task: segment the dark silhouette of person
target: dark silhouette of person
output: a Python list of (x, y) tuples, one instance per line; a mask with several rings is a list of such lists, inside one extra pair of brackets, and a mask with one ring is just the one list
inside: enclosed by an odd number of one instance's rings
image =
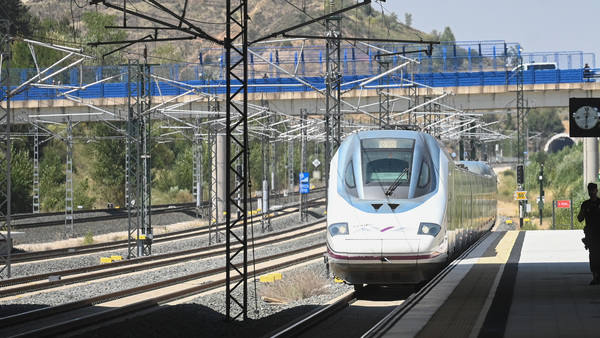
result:
[(589, 251), (590, 269), (593, 275), (593, 278), (589, 285), (600, 284), (600, 200), (597, 195), (598, 191), (597, 185), (593, 183), (589, 183), (587, 188), (590, 198), (582, 203), (577, 219), (581, 222), (585, 219), (585, 223), (584, 232), (585, 236), (582, 240), (585, 246)]
[(584, 67), (583, 73), (583, 77), (587, 79), (588, 82), (590, 80), (588, 79), (592, 77), (592, 73), (590, 69), (590, 66), (586, 63)]

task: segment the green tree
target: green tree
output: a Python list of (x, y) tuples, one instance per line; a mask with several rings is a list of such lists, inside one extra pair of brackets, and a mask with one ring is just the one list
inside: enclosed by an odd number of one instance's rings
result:
[(187, 147), (185, 150), (179, 153), (175, 161), (174, 170), (174, 182), (176, 186), (180, 189), (184, 189), (192, 192), (193, 178), (193, 147)]
[(96, 200), (92, 197), (89, 196), (89, 192), (90, 186), (88, 177), (82, 180), (74, 183), (74, 208), (78, 208), (79, 205), (84, 209), (92, 209)]
[(32, 197), (33, 165), (27, 150), (20, 150), (16, 151), (13, 147), (11, 161), (11, 209), (17, 213), (27, 213), (32, 211)]
[(59, 140), (52, 140), (49, 144), (42, 148), (40, 166), (40, 199), (42, 211), (53, 211), (64, 210), (65, 196), (65, 161), (64, 161), (66, 150), (64, 143)]
[[(55, 41), (56, 40), (62, 41), (67, 39), (70, 32), (70, 26), (69, 19), (65, 17), (59, 20), (55, 20), (51, 18), (45, 18), (41, 20), (38, 17), (33, 19), (35, 26), (33, 34), (35, 40)], [(34, 68), (35, 64), (28, 46), (25, 42), (20, 41), (16, 41), (13, 45), (12, 49), (13, 53), (13, 58), (11, 67), (18, 68)], [(50, 66), (65, 56), (66, 53), (51, 49), (37, 46), (33, 46), (35, 52), (39, 68), (45, 68)]]
[(549, 137), (555, 134), (560, 133), (564, 131), (564, 127), (559, 117), (556, 109), (533, 109), (528, 112), (527, 116), (527, 120), (528, 128), (530, 132), (540, 132), (543, 137)]
[[(100, 12), (90, 11), (88, 12), (83, 12), (82, 19), (85, 25), (85, 33), (83, 36), (84, 43), (107, 41), (116, 41), (125, 40), (127, 35), (123, 30), (107, 29), (106, 26), (115, 26), (116, 17), (113, 15), (104, 14)], [(119, 47), (114, 45), (104, 45), (106, 46), (90, 47), (86, 47), (86, 51), (97, 57), (96, 62), (107, 64), (117, 64), (122, 61), (119, 53), (115, 53), (103, 59), (103, 55)]]
[(454, 35), (450, 27), (445, 27), (444, 31), (443, 32), (440, 36), (440, 41), (448, 41), (455, 42), (456, 40)]
[[(32, 211), (32, 193), (33, 166), (27, 150), (21, 148), (14, 144), (11, 147), (11, 209), (13, 213), (26, 213)], [(0, 172), (4, 173), (7, 167), (3, 164), (0, 168)], [(0, 189), (5, 192), (6, 189), (6, 185), (3, 185)], [(4, 206), (2, 208), (3, 212), (7, 211)]]
[[(94, 165), (91, 174), (92, 179), (99, 184), (102, 197), (104, 201), (124, 205), (125, 198), (124, 194), (125, 176), (125, 145), (123, 140), (119, 139), (109, 139), (91, 143), (90, 147), (94, 156)], [(93, 125), (92, 129), (96, 135), (110, 135), (111, 131), (109, 127), (102, 123), (97, 123)]]
[[(8, 20), (10, 24), (10, 34), (20, 36), (30, 36), (32, 32), (32, 17), (29, 12), (27, 7), (19, 0), (3, 0), (0, 9), (0, 19)], [(4, 27), (1, 27), (0, 30), (4, 30)]]
[(410, 13), (405, 13), (405, 25), (409, 27), (413, 26), (412, 25), (413, 20), (412, 18), (412, 14)]

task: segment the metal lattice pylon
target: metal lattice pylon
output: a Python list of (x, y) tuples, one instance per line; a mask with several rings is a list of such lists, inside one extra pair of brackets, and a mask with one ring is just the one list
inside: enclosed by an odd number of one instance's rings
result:
[[(202, 177), (203, 177), (202, 164), (202, 139), (200, 133), (200, 127), (194, 128), (193, 145), (193, 181), (192, 192), (195, 199), (196, 205), (195, 209), (196, 213), (196, 218), (200, 218), (202, 214), (202, 206), (203, 192), (202, 188), (203, 184)], [(200, 119), (197, 119), (196, 124), (198, 127), (200, 124)]]
[(40, 212), (40, 192), (39, 157), (39, 129), (37, 125), (34, 125), (33, 130), (33, 137), (34, 141), (33, 146), (33, 174), (32, 197), (32, 213), (36, 214)]
[[(270, 130), (271, 123), (267, 123), (263, 128), (261, 147), (262, 163), (262, 194), (261, 217), (261, 232), (270, 231), (272, 230), (269, 214), (269, 207), (270, 203), (269, 199), (270, 191), (269, 184), (270, 152), (270, 132), (272, 131), (267, 132), (267, 126)], [(266, 109), (263, 114), (266, 118), (269, 122), (272, 114), (269, 114), (268, 107), (268, 101), (261, 100), (261, 106)]]
[(142, 171), (141, 180), (142, 190), (141, 198), (142, 204), (141, 235), (138, 239), (138, 251), (139, 255), (151, 255), (152, 251), (153, 233), (151, 218), (151, 151), (152, 147), (151, 142), (151, 127), (152, 119), (150, 111), (151, 105), (151, 81), (150, 66), (147, 62), (147, 52), (144, 48), (145, 61), (142, 67), (140, 67), (141, 89), (140, 111), (141, 115), (141, 147)]
[[(525, 153), (527, 150), (527, 112), (526, 103), (524, 97), (523, 61), (520, 49), (519, 47), (518, 54), (518, 64), (516, 76), (517, 94), (516, 104), (517, 112), (517, 164), (525, 166)], [(519, 202), (519, 225), (522, 230), (523, 224), (523, 218), (525, 211), (526, 202), (521, 200)], [(518, 184), (517, 190), (524, 190), (524, 181), (523, 184)]]
[[(277, 175), (277, 147), (275, 129), (271, 126), (271, 130), (269, 134), (269, 142), (268, 147), (269, 151), (270, 171), (270, 191), (274, 192), (278, 189), (277, 184), (278, 186)], [(269, 114), (269, 125), (274, 126), (278, 123), (278, 116), (274, 114)]]
[[(247, 279), (248, 275), (247, 266), (248, 261), (247, 252), (248, 180), (248, 89), (247, 85), (248, 75), (248, 0), (226, 0), (226, 37), (224, 42), (226, 58), (226, 156), (227, 166), (225, 182), (227, 195), (226, 208), (226, 317), (229, 320), (240, 318), (247, 319)], [(232, 218), (233, 209), (237, 210), (240, 216), (237, 220)], [(232, 229), (241, 224), (241, 231), (236, 232)], [(238, 160), (242, 162), (241, 172), (237, 167)], [(241, 197), (239, 203), (235, 200), (239, 192)], [(232, 182), (240, 182), (232, 187)], [(239, 87), (232, 86), (239, 83)]]
[(66, 150), (65, 189), (65, 238), (74, 237), (74, 232), (73, 197), (73, 139), (72, 121), (70, 117), (67, 117), (66, 140)]
[(288, 153), (287, 164), (288, 191), (288, 195), (290, 199), (294, 189), (294, 169), (293, 165), (294, 161), (294, 142), (291, 138), (288, 142), (288, 148), (287, 155)]
[(416, 115), (411, 109), (418, 106), (419, 104), (419, 89), (417, 84), (413, 82), (413, 84), (408, 86), (408, 88), (409, 106), (408, 104), (409, 112), (407, 118), (407, 124), (410, 125), (416, 125), (417, 123)]
[(150, 255), (153, 237), (151, 222), (151, 206), (150, 153), (150, 126), (151, 117), (149, 113), (145, 113), (145, 109), (149, 109), (151, 105), (150, 80), (150, 67), (146, 64), (140, 65), (138, 60), (129, 61), (128, 80), (128, 101), (126, 159), (126, 202), (128, 210), (128, 258)]
[(10, 138), (11, 132), (10, 80), (11, 37), (9, 31), (10, 25), (8, 20), (0, 20), (0, 149), (0, 167), (4, 171), (0, 176), (0, 266), (0, 278), (11, 278), (11, 252), (12, 248), (11, 225), (11, 142)]
[[(301, 131), (301, 151), (300, 168), (300, 172), (307, 172), (307, 158), (306, 154), (307, 146), (306, 148), (307, 136), (307, 121), (308, 115), (306, 109), (301, 109), (300, 113), (302, 130)], [(300, 199), (300, 221), (305, 223), (308, 219), (307, 208), (307, 194), (299, 193)], [(301, 184), (299, 181), (299, 185)]]
[(218, 243), (221, 241), (219, 230), (219, 219), (220, 221), (219, 213), (218, 192), (219, 194), (218, 181), (217, 158), (217, 151), (216, 142), (217, 134), (216, 125), (214, 126), (209, 126), (208, 135), (208, 147), (210, 154), (210, 183), (209, 198), (210, 202), (209, 211), (209, 245), (213, 243), (213, 232), (214, 234), (214, 241)]
[[(379, 85), (382, 87), (377, 89), (379, 100), (379, 127), (384, 129), (389, 128), (390, 124), (390, 115), (391, 111), (390, 104), (390, 89), (383, 86), (389, 85), (389, 76), (384, 76), (379, 79)], [(389, 60), (382, 58), (379, 62), (380, 73), (383, 73), (389, 71)]]
[[(329, 180), (329, 174), (330, 160), (341, 142), (341, 68), (341, 50), (340, 45), (341, 23), (341, 16), (332, 16), (326, 19), (326, 72), (325, 76), (326, 86), (326, 101), (325, 124), (326, 141), (325, 144), (325, 179), (327, 185)], [(329, 7), (330, 12), (335, 11), (335, 1), (330, 0)]]
[(139, 62), (130, 60), (128, 66), (128, 101), (127, 124), (126, 153), (126, 180), (125, 197), (128, 213), (128, 259), (138, 257), (137, 246), (137, 241), (140, 235), (141, 209), (139, 184), (140, 178), (140, 127), (139, 96), (138, 94)]

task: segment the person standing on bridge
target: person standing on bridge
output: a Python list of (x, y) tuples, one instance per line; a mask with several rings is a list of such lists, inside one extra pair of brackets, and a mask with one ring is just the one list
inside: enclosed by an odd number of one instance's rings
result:
[(586, 62), (585, 64), (583, 74), (583, 78), (586, 79), (589, 83), (592, 74), (589, 66)]
[(585, 218), (585, 223), (584, 232), (585, 236), (582, 240), (585, 246), (589, 251), (590, 269), (593, 275), (593, 278), (589, 285), (595, 285), (600, 284), (600, 200), (597, 195), (598, 192), (597, 185), (593, 183), (589, 183), (587, 187), (590, 198), (582, 203), (577, 218), (581, 223)]

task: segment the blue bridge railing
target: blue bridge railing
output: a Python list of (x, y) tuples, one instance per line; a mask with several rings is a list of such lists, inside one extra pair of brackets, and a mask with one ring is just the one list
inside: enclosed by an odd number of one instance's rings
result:
[[(432, 56), (421, 52), (406, 55), (418, 61), (405, 69), (404, 74), (412, 73), (414, 82), (433, 87), (479, 86), (516, 84), (513, 70), (520, 56), (524, 63), (553, 62), (557, 69), (551, 70), (524, 70), (524, 84), (571, 83), (597, 81), (596, 77), (584, 76), (584, 66), (589, 66), (593, 74), (600, 74), (595, 67), (595, 54), (574, 51), (523, 53), (519, 44), (497, 41), (443, 42), (434, 48)], [(264, 46), (252, 48), (249, 60), (249, 92), (260, 92), (310, 91), (312, 87), (324, 90), (325, 52), (322, 46), (299, 47), (295, 46)], [(151, 72), (157, 76), (182, 82), (195, 86), (206, 86), (202, 91), (221, 93), (225, 92), (223, 54), (222, 49), (206, 49), (199, 52), (197, 62), (151, 66)], [(76, 87), (109, 78), (109, 80), (72, 93), (82, 98), (127, 97), (127, 66), (86, 66), (73, 69), (54, 78), (54, 84), (59, 83)], [(381, 48), (394, 52), (406, 52), (415, 46), (401, 44), (380, 44), (376, 46), (342, 45), (341, 70), (344, 83), (368, 78), (384, 71), (375, 60)], [(46, 100), (60, 98), (57, 89), (31, 88), (15, 96), (12, 100)], [(165, 81), (154, 81), (152, 85), (152, 95), (180, 95), (186, 90), (174, 86)], [(16, 86), (36, 74), (36, 69), (15, 69), (10, 72), (10, 86)], [(397, 74), (372, 82), (371, 85), (402, 85), (403, 79)], [(404, 62), (401, 56), (395, 55), (387, 59), (391, 68)], [(286, 72), (302, 78), (309, 86), (301, 84)], [(344, 89), (352, 88), (348, 84)]]
[[(438, 87), (482, 86), (511, 85), (517, 84), (514, 72), (508, 71), (488, 71), (486, 72), (458, 72), (424, 73), (415, 74), (410, 79), (425, 86)], [(321, 90), (325, 88), (324, 78), (319, 76), (301, 77), (310, 86), (303, 84), (292, 78), (287, 77), (273, 78), (261, 78), (249, 80), (249, 93), (275, 92), (312, 91), (311, 86)], [(576, 83), (595, 81), (594, 78), (584, 77), (584, 69), (571, 69), (559, 70), (530, 70), (524, 71), (524, 84), (543, 84)], [(79, 90), (70, 94), (83, 98), (113, 98), (126, 97), (128, 92), (126, 78), (123, 82), (95, 84), (83, 90)], [(56, 89), (40, 88), (31, 88), (11, 98), (14, 100), (49, 100), (61, 98), (60, 92)], [(225, 93), (225, 82), (221, 80), (190, 80), (181, 82), (195, 87), (204, 92), (219, 94)], [(171, 96), (185, 93), (185, 86), (172, 84), (165, 81), (154, 81), (152, 85), (152, 96)], [(398, 76), (383, 77), (368, 86), (383, 85), (392, 87), (406, 84), (405, 79)], [(351, 89), (360, 79), (368, 79), (370, 75), (347, 75), (342, 78), (343, 83), (355, 83), (342, 85), (342, 90)], [(591, 69), (592, 74), (600, 74), (600, 69)], [(77, 86), (77, 82), (70, 85)]]

